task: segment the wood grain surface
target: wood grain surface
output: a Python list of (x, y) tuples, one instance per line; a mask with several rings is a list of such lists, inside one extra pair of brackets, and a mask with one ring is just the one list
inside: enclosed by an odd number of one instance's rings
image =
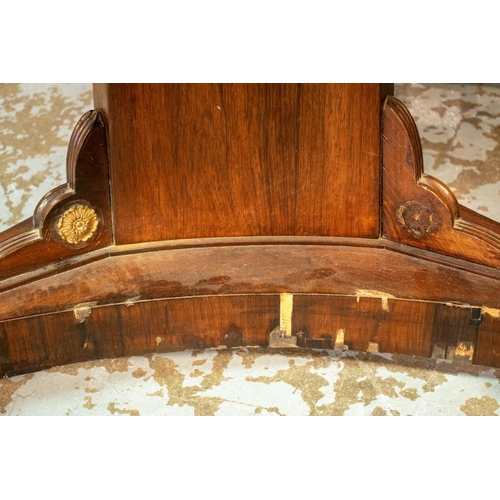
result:
[[(10, 376), (68, 363), (115, 357), (190, 349), (220, 348), (244, 346), (267, 346), (271, 333), (280, 323), (280, 294), (260, 294), (254, 295), (188, 297), (89, 307), (83, 314), (82, 307), (73, 310), (22, 318), (0, 322), (0, 376)], [(388, 299), (386, 303), (377, 297), (298, 294), (293, 299), (292, 335), (305, 334), (313, 341), (335, 336), (341, 328), (344, 333), (344, 341), (347, 348), (362, 351), (367, 350), (369, 343), (376, 343), (378, 351), (391, 353), (430, 356), (435, 345), (455, 347), (460, 338), (443, 335), (443, 317), (449, 333), (459, 331), (458, 337), (472, 343), (476, 351), (475, 363), (500, 368), (500, 357), (497, 345), (498, 319), (486, 312), (482, 325), (472, 328), (470, 324), (470, 308), (420, 301)], [(314, 347), (321, 347), (320, 341)]]
[(320, 338), (329, 335), (334, 338), (338, 330), (344, 330), (344, 342), (352, 350), (366, 351), (370, 342), (377, 343), (381, 352), (430, 356), (434, 316), (436, 305), (432, 303), (388, 300), (386, 307), (379, 298), (308, 295), (300, 295), (294, 298), (294, 317), (295, 333), (302, 331), (311, 338)]
[(500, 280), (498, 271), (481, 268), (476, 273), (462, 267), (455, 261), (454, 265), (401, 253), (398, 248), (391, 250), (380, 247), (364, 247), (317, 245), (277, 245), (222, 246), (153, 251), (112, 256), (18, 286), (0, 293), (0, 320), (47, 313), (57, 310), (72, 309), (83, 303), (98, 305), (145, 301), (158, 299), (202, 296), (274, 293), (303, 293), (355, 295), (360, 291), (383, 293), (401, 299), (456, 303), (469, 306), (498, 308), (500, 304)]
[(116, 242), (122, 244), (175, 239), (232, 236), (295, 235), (379, 237), (380, 105), (384, 90), (379, 84), (100, 84), (96, 86), (96, 107), (106, 115), (109, 131), (113, 205)]
[(478, 338), (475, 361), (478, 364), (500, 368), (500, 319), (495, 310), (494, 315), (486, 314), (478, 330)]
[(222, 346), (267, 345), (268, 334), (279, 321), (279, 296), (264, 295), (241, 297), (207, 297), (146, 302), (133, 305), (117, 305), (108, 307), (94, 308), (88, 316), (78, 318), (73, 312), (64, 312), (5, 322), (0, 322), (0, 375), (12, 375), (51, 367), (57, 365), (103, 358), (137, 355), (149, 353)]

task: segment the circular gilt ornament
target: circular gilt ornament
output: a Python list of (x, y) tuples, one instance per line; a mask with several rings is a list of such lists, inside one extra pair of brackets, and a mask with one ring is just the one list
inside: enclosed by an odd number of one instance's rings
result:
[(98, 219), (95, 210), (85, 205), (76, 205), (65, 211), (60, 219), (58, 225), (58, 231), (61, 238), (68, 243), (76, 245), (90, 239), (98, 228)]

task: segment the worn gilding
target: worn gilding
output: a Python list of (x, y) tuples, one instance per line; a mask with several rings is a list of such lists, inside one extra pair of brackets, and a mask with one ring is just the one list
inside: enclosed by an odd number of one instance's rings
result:
[(90, 239), (94, 234), (98, 227), (98, 219), (95, 210), (85, 205), (76, 205), (66, 211), (59, 220), (58, 225), (59, 234), (63, 240), (71, 244), (77, 245)]

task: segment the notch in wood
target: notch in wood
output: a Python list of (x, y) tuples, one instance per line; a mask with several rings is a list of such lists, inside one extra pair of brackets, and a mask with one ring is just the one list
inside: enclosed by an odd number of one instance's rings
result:
[(472, 308), (471, 311), (469, 320), (469, 324), (475, 326), (476, 326), (480, 325), (484, 318), (484, 315), (481, 308)]
[(344, 340), (345, 330), (343, 329), (338, 329), (336, 333), (336, 336), (334, 346), (334, 350), (340, 350), (345, 351), (343, 350), (348, 350), (348, 346), (345, 344)]

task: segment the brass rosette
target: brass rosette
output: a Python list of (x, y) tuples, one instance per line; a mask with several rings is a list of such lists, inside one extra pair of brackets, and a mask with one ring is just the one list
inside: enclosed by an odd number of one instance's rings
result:
[(65, 211), (60, 219), (58, 225), (58, 232), (60, 237), (69, 244), (77, 245), (90, 239), (96, 231), (99, 223), (95, 210), (85, 205), (76, 205)]

